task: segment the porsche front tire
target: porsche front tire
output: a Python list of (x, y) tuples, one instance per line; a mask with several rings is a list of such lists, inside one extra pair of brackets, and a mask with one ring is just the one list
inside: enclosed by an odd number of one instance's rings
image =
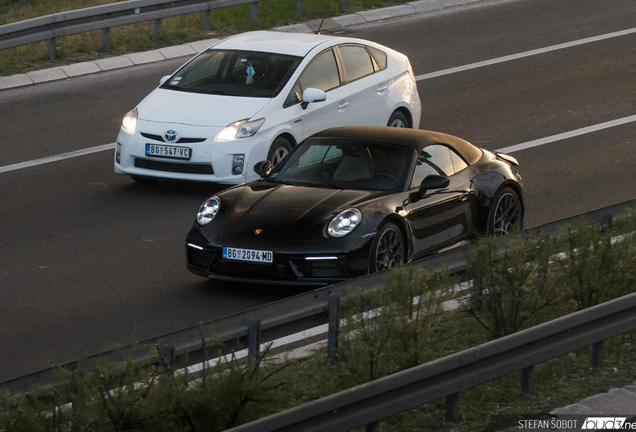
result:
[(386, 223), (379, 229), (372, 246), (370, 261), (370, 273), (378, 272), (396, 267), (404, 264), (406, 260), (405, 243), (402, 233), (395, 223)]

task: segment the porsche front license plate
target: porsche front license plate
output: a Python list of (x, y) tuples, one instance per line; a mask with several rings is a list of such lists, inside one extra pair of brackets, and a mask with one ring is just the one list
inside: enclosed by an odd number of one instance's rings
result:
[(191, 156), (191, 149), (187, 147), (172, 146), (164, 145), (146, 144), (145, 151), (146, 156), (155, 157), (160, 157), (178, 159), (189, 160)]
[(227, 259), (245, 261), (261, 263), (273, 263), (273, 251), (254, 250), (237, 248), (227, 247), (223, 247), (223, 258)]

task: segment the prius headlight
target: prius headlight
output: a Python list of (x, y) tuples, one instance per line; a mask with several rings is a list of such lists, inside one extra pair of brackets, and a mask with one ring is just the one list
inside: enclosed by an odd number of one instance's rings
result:
[(344, 237), (355, 229), (362, 221), (362, 213), (358, 209), (352, 208), (340, 213), (332, 219), (327, 228), (328, 234), (332, 237)]
[(243, 120), (232, 123), (227, 126), (217, 134), (214, 141), (227, 141), (249, 137), (254, 135), (258, 131), (265, 121), (265, 117), (254, 121)]
[(196, 219), (199, 225), (205, 225), (209, 223), (215, 216), (218, 212), (220, 204), (219, 197), (213, 196), (204, 202), (199, 211)]
[(122, 124), (122, 128), (127, 132), (134, 135), (136, 128), (138, 116), (138, 112), (136, 108), (133, 110), (128, 112), (123, 119)]

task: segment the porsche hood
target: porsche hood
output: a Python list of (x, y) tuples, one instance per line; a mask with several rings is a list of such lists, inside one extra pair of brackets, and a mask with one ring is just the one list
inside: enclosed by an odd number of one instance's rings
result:
[[(375, 191), (348, 190), (295, 186), (271, 183), (257, 183), (239, 187), (219, 195), (221, 202), (220, 220), (216, 221), (218, 228), (215, 237), (216, 241), (233, 242), (248, 239), (291, 241), (301, 239), (306, 232), (310, 231), (315, 234), (319, 230), (321, 231), (336, 213), (380, 193)], [(203, 226), (202, 233), (206, 233), (206, 226)], [(214, 225), (214, 221), (209, 225)]]

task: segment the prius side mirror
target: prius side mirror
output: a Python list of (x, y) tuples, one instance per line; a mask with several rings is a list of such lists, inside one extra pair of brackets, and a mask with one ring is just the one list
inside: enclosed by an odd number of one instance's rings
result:
[(417, 192), (412, 192), (409, 196), (409, 201), (413, 203), (418, 201), (423, 198), (428, 190), (442, 189), (448, 187), (450, 180), (448, 177), (439, 175), (429, 175), (423, 179)]
[(167, 76), (163, 76), (160, 80), (160, 84), (159, 84), (160, 86), (164, 84), (170, 77), (172, 75), (165, 75)]
[(255, 173), (259, 175), (260, 178), (263, 178), (270, 173), (271, 169), (272, 169), (272, 165), (270, 161), (262, 161), (260, 162), (259, 162), (254, 165), (254, 169)]
[(322, 102), (326, 101), (327, 95), (324, 91), (314, 88), (307, 88), (303, 93), (302, 97), (303, 101), (301, 104), (303, 111), (307, 107), (309, 103)]

